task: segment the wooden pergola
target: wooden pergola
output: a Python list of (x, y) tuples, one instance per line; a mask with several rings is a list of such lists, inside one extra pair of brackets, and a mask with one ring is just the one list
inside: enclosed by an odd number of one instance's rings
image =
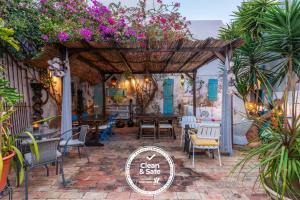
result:
[[(208, 38), (204, 40), (194, 40), (182, 39), (174, 41), (149, 41), (127, 42), (103, 42), (85, 41), (69, 42), (55, 46), (47, 46), (40, 57), (30, 60), (29, 63), (37, 67), (44, 68), (48, 67), (47, 61), (56, 56), (61, 56), (69, 73), (63, 79), (63, 89), (67, 88), (63, 95), (63, 114), (70, 113), (65, 120), (64, 115), (61, 123), (66, 123), (71, 127), (71, 100), (68, 94), (71, 96), (70, 87), (71, 89), (71, 80), (69, 76), (74, 75), (93, 84), (101, 82), (104, 84), (107, 79), (113, 74), (121, 74), (127, 72), (134, 74), (168, 74), (183, 73), (193, 80), (196, 80), (197, 69), (214, 60), (219, 59), (224, 63), (225, 67), (223, 78), (223, 94), (222, 125), (223, 133), (227, 131), (230, 137), (225, 137), (223, 151), (232, 153), (231, 144), (231, 113), (231, 101), (227, 93), (228, 82), (227, 75), (230, 65), (232, 50), (242, 45), (243, 41), (239, 39), (227, 41), (218, 39)], [(193, 81), (193, 112), (196, 116), (196, 81)], [(103, 87), (103, 98), (105, 98), (105, 87)], [(68, 106), (67, 110), (64, 106)]]

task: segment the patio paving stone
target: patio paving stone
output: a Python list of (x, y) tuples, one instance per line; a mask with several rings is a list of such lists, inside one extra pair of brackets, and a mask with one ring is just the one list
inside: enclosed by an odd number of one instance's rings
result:
[[(205, 154), (196, 155), (195, 167), (192, 167), (192, 161), (182, 150), (179, 139), (164, 138), (155, 142), (150, 139), (137, 140), (135, 134), (136, 128), (130, 129), (125, 128), (121, 129), (115, 129), (116, 134), (112, 138), (112, 142), (102, 147), (88, 147), (90, 159), (90, 164), (84, 156), (80, 159), (75, 148), (65, 159), (64, 168), (67, 180), (71, 182), (64, 188), (61, 183), (61, 176), (55, 176), (55, 166), (49, 166), (50, 172), (50, 176), (46, 177), (46, 172), (44, 168), (35, 169), (30, 172), (29, 179), (29, 199), (69, 199), (84, 199), (88, 200), (92, 199), (139, 200), (147, 199), (162, 200), (247, 200), (265, 200), (269, 199), (262, 188), (258, 185), (253, 188), (257, 173), (255, 171), (245, 177), (244, 182), (234, 174), (233, 176), (228, 174), (236, 162), (242, 158), (242, 153), (236, 150), (233, 157), (222, 156), (222, 168), (218, 164), (218, 160), (210, 158)], [(144, 196), (133, 192), (125, 180), (124, 169), (125, 163), (130, 153), (139, 147), (147, 145), (153, 145), (161, 147), (169, 152), (172, 156), (175, 166), (176, 175), (173, 183), (169, 189), (164, 193), (153, 196)], [(24, 187), (14, 188), (14, 199), (19, 200), (24, 199)], [(179, 136), (180, 130), (176, 128), (177, 136)], [(240, 177), (244, 175), (245, 170), (243, 170)]]

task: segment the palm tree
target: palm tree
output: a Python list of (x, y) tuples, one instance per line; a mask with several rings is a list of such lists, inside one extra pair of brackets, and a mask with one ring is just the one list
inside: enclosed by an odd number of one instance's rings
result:
[(273, 7), (274, 5), (278, 5), (278, 1), (274, 0), (247, 0), (249, 1), (244, 1), (240, 7), (239, 6), (238, 11), (234, 12), (235, 22), (240, 29), (242, 33), (246, 34), (250, 34), (253, 39), (258, 39), (260, 38), (264, 28), (264, 21), (260, 19), (262, 19), (269, 8)]
[[(287, 84), (284, 93), (286, 94), (283, 96), (287, 98), (288, 90), (295, 91), (296, 82), (300, 75), (300, 1), (294, 0), (290, 3), (286, 0), (284, 8), (278, 5), (270, 8), (263, 19), (265, 24), (264, 33), (262, 39), (264, 44), (265, 52), (270, 52), (270, 60), (279, 63), (274, 66), (272, 70), (275, 75), (276, 81), (281, 81), (287, 76)], [(296, 110), (293, 110), (294, 115)]]

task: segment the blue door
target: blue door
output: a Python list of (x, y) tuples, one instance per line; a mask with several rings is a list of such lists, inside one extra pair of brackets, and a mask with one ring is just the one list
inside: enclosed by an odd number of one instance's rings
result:
[(218, 79), (209, 79), (208, 82), (208, 100), (211, 101), (217, 101), (218, 93)]
[(102, 87), (103, 87), (101, 83), (100, 83), (94, 86), (94, 99), (95, 113), (98, 115), (102, 115), (103, 109), (103, 102)]
[(174, 80), (172, 79), (166, 79), (164, 80), (163, 91), (163, 96), (164, 100), (163, 105), (163, 113), (166, 114), (172, 114), (173, 112), (173, 88)]

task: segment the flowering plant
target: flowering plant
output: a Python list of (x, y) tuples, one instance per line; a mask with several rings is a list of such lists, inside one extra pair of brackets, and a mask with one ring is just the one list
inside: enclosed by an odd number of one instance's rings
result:
[(137, 39), (162, 40), (174, 40), (191, 36), (188, 27), (190, 23), (188, 20), (179, 13), (180, 3), (176, 2), (177, 3), (166, 4), (161, 1), (163, 0), (157, 0), (157, 3), (152, 8), (148, 8), (147, 0), (139, 0), (137, 7), (127, 7), (120, 4), (111, 4), (110, 7), (112, 10), (114, 15), (118, 18), (126, 19), (130, 25), (137, 33)]
[(83, 39), (88, 41), (92, 40), (95, 41), (99, 41), (113, 39), (117, 41), (120, 40), (126, 40), (135, 39), (136, 33), (126, 24), (124, 19), (120, 19), (115, 17), (110, 9), (98, 1), (97, 0), (93, 0), (89, 3), (81, 0), (40, 0), (40, 11), (41, 15), (40, 18), (41, 22), (40, 27), (43, 33), (42, 38), (45, 42), (63, 42), (81, 40)]
[(80, 0), (40, 0), (40, 18), (41, 22), (40, 27), (43, 33), (42, 38), (45, 42), (53, 43), (58, 42), (76, 41), (78, 40), (97, 41), (112, 40), (117, 41), (153, 39), (157, 40), (176, 39), (182, 38), (190, 35), (187, 27), (189, 23), (178, 11), (180, 3), (173, 3), (169, 5), (162, 3), (162, 1), (157, 1), (157, 6), (151, 9), (146, 9), (146, 0), (140, 0), (137, 7), (125, 7), (120, 4), (112, 4), (108, 7), (96, 0), (92, 0), (90, 3)]

